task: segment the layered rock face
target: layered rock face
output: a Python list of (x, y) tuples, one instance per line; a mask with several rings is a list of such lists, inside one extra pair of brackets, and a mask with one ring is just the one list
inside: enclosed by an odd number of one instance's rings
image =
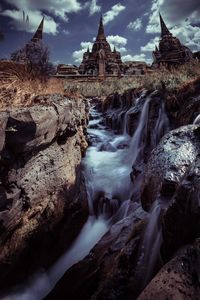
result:
[(154, 150), (146, 168), (144, 186), (142, 197), (142, 204), (145, 209), (149, 209), (153, 201), (165, 202), (165, 208), (162, 218), (162, 231), (163, 241), (161, 250), (164, 261), (169, 261), (161, 270), (150, 283), (138, 299), (198, 299), (199, 291), (199, 248), (200, 226), (199, 219), (200, 181), (200, 127), (197, 125), (187, 125), (171, 132), (165, 136), (157, 148)]
[(169, 132), (153, 152), (148, 162), (145, 170), (145, 174), (141, 201), (144, 209), (149, 210), (156, 199), (159, 199), (169, 201), (174, 194), (184, 175), (191, 163), (196, 159), (200, 152), (200, 148), (199, 139), (197, 133), (197, 126), (193, 125), (187, 125), (189, 126), (182, 127), (176, 130)]
[[(68, 246), (80, 229), (88, 214), (86, 193), (80, 165), (81, 160), (87, 147), (85, 132), (87, 121), (88, 108), (84, 99), (74, 100), (69, 100), (59, 94), (51, 96), (40, 96), (35, 99), (36, 104), (31, 107), (16, 109), (0, 113), (1, 130), (0, 147), (1, 162), (0, 211), (0, 256), (1, 284), (6, 280), (6, 275), (11, 276), (13, 270), (16, 266), (23, 267), (20, 263), (34, 260), (36, 253), (39, 253), (36, 261), (35, 270), (42, 261), (44, 266), (52, 262), (53, 257), (59, 255), (60, 248)], [(45, 253), (46, 249), (50, 249), (48, 257)], [(36, 103), (45, 103), (40, 105)]]

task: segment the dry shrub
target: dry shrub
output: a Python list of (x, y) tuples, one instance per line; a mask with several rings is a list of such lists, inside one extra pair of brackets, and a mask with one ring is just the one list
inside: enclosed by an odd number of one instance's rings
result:
[[(103, 81), (83, 81), (54, 78), (42, 83), (39, 80), (31, 78), (25, 65), (13, 63), (14, 62), (0, 62), (0, 74), (4, 74), (6, 76), (0, 76), (1, 83), (0, 90), (0, 110), (4, 109), (10, 106), (29, 106), (34, 103), (35, 96), (47, 94), (53, 94), (58, 93), (63, 94), (67, 97), (75, 99), (82, 95), (85, 97), (98, 97), (105, 98), (109, 95), (117, 92), (121, 94), (127, 90), (136, 88), (137, 89), (144, 88), (150, 90), (165, 90), (169, 96), (167, 100), (170, 106), (174, 107), (175, 110), (177, 106), (177, 91), (182, 89), (181, 93), (193, 93), (191, 83), (200, 76), (200, 63), (189, 63), (179, 67), (179, 68), (169, 70), (164, 68), (153, 70), (149, 73), (145, 75), (141, 75), (118, 78), (109, 78)], [(194, 84), (194, 89), (197, 89)]]
[(55, 94), (60, 94), (64, 95), (64, 89), (62, 81), (55, 78), (51, 78), (46, 83), (42, 83), (38, 80), (28, 80), (22, 81), (19, 79), (14, 79), (11, 81), (6, 81), (2, 82), (0, 89), (0, 109), (3, 110), (9, 107), (20, 107), (29, 106), (34, 103), (34, 98), (39, 95), (43, 95), (48, 94), (48, 95)]

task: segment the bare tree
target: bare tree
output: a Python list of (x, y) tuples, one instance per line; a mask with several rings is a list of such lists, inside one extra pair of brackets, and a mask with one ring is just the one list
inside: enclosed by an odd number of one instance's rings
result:
[(38, 78), (42, 80), (46, 80), (47, 78), (55, 73), (55, 70), (52, 63), (50, 62), (49, 57), (49, 52), (48, 47), (45, 46), (42, 42), (43, 41), (34, 42), (32, 41), (25, 45), (25, 47), (11, 54), (11, 60), (21, 63), (25, 63), (27, 67), (27, 71), (30, 73), (33, 78)]

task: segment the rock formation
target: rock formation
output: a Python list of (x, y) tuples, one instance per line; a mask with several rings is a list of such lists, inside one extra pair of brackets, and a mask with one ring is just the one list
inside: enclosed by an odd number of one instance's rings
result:
[(181, 44), (181, 43), (178, 38), (174, 37), (169, 30), (166, 25), (161, 15), (160, 16), (161, 36), (159, 44), (159, 48), (156, 47), (154, 53), (153, 51), (154, 66), (164, 65), (165, 66), (174, 66), (178, 65), (183, 64), (193, 59), (193, 54), (191, 50), (187, 47)]
[(96, 76), (103, 77), (111, 75), (120, 75), (122, 70), (122, 65), (121, 56), (119, 52), (114, 48), (113, 52), (110, 46), (106, 39), (105, 32), (104, 34), (104, 29), (102, 17), (101, 17), (97, 36), (92, 48), (92, 49), (91, 53), (88, 47), (87, 53), (86, 51), (83, 56), (83, 60), (79, 68), (79, 70), (80, 74), (87, 75), (91, 75)]
[[(1, 165), (0, 174), (0, 253), (1, 287), (8, 283), (14, 274), (18, 276), (23, 275), (23, 267), (28, 261), (28, 266), (34, 269), (51, 264), (71, 242), (82, 226), (88, 214), (87, 199), (84, 182), (81, 173), (80, 162), (87, 146), (85, 138), (85, 129), (87, 122), (87, 105), (83, 99), (76, 99), (72, 101), (60, 95), (48, 95), (35, 97), (35, 105), (25, 108), (14, 108), (4, 112), (0, 112), (0, 161)], [(17, 265), (19, 269), (16, 274), (15, 269)], [(48, 248), (48, 256), (45, 254)]]

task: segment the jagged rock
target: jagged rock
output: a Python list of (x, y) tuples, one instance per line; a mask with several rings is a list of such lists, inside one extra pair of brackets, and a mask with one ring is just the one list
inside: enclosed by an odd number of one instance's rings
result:
[(196, 125), (189, 125), (175, 130), (170, 132), (162, 139), (160, 143), (155, 150), (153, 150), (152, 154), (147, 164), (145, 171), (145, 175), (144, 182), (142, 190), (142, 204), (144, 209), (149, 210), (152, 204), (156, 199), (160, 198), (169, 201), (172, 197), (175, 191), (183, 176), (192, 162), (193, 162), (200, 153), (200, 141), (195, 130), (199, 127)]
[[(0, 113), (0, 122), (5, 125), (1, 127), (2, 135), (1, 169), (0, 178), (1, 182), (0, 191), (0, 275), (1, 287), (8, 283), (10, 278), (20, 276), (21, 271), (15, 272), (16, 265), (22, 271), (23, 266), (32, 264), (35, 270), (42, 265), (47, 266), (70, 244), (81, 228), (88, 215), (87, 198), (84, 181), (82, 176), (80, 163), (87, 147), (85, 136), (86, 125), (88, 120), (88, 108), (83, 99), (78, 99), (71, 101), (62, 96), (54, 95), (46, 97), (47, 104), (23, 108), (11, 109), (8, 114)], [(45, 252), (48, 247), (50, 250), (47, 257)], [(41, 252), (38, 258), (36, 252)], [(2, 141), (5, 134), (5, 142)]]
[(200, 158), (198, 157), (189, 168), (186, 173), (182, 180), (177, 189), (171, 203), (164, 216), (163, 225), (163, 233), (164, 243), (163, 247), (165, 256), (169, 257), (172, 254), (181, 246), (185, 244), (191, 243), (195, 238), (200, 237)]
[[(79, 101), (75, 101), (74, 105), (70, 100), (61, 97), (59, 98), (52, 99), (51, 103), (48, 103), (48, 106), (42, 105), (35, 105), (27, 109), (27, 108), (14, 109), (9, 113), (8, 124), (8, 131), (6, 136), (6, 140), (7, 146), (12, 148), (16, 153), (28, 152), (34, 149), (35, 150), (39, 147), (44, 146), (51, 143), (55, 138), (64, 134), (66, 130), (68, 137), (71, 130), (72, 135), (76, 132), (78, 124), (76, 123), (81, 122), (81, 117), (77, 114), (81, 106)], [(73, 107), (73, 115), (71, 111)]]
[(48, 300), (58, 299), (62, 300), (67, 298), (75, 300), (79, 300), (81, 294), (81, 299), (105, 300), (112, 299), (126, 299), (127, 293), (131, 296), (132, 292), (131, 288), (129, 287), (130, 283), (131, 272), (134, 268), (136, 260), (138, 246), (140, 239), (140, 235), (144, 228), (146, 214), (138, 204), (131, 203), (130, 211), (130, 215), (119, 222), (112, 226), (110, 230), (91, 251), (89, 255), (83, 260), (75, 265), (67, 271), (63, 277), (57, 284), (53, 291), (44, 299)]
[(164, 300), (162, 299), (175, 300), (179, 299), (182, 300), (190, 300), (199, 299), (200, 291), (200, 272), (199, 274), (200, 266), (200, 241), (198, 240), (194, 245), (186, 247), (186, 249), (181, 250), (174, 258), (165, 265), (153, 279), (141, 294), (138, 298), (138, 300)]
[(107, 143), (103, 143), (100, 148), (100, 152), (101, 151), (116, 152), (117, 150), (118, 149), (109, 142), (105, 142)]
[[(200, 113), (200, 96), (196, 96), (198, 97), (192, 97), (188, 102), (188, 97), (186, 102), (185, 100), (184, 102), (181, 106), (177, 116), (177, 120), (178, 126), (182, 126), (188, 124), (192, 124), (197, 117)], [(196, 120), (196, 124), (198, 124), (197, 122)]]
[(6, 112), (1, 112), (0, 125), (0, 155), (1, 153), (1, 152), (3, 149), (5, 141), (5, 134), (6, 136), (5, 127), (6, 129), (9, 114)]

